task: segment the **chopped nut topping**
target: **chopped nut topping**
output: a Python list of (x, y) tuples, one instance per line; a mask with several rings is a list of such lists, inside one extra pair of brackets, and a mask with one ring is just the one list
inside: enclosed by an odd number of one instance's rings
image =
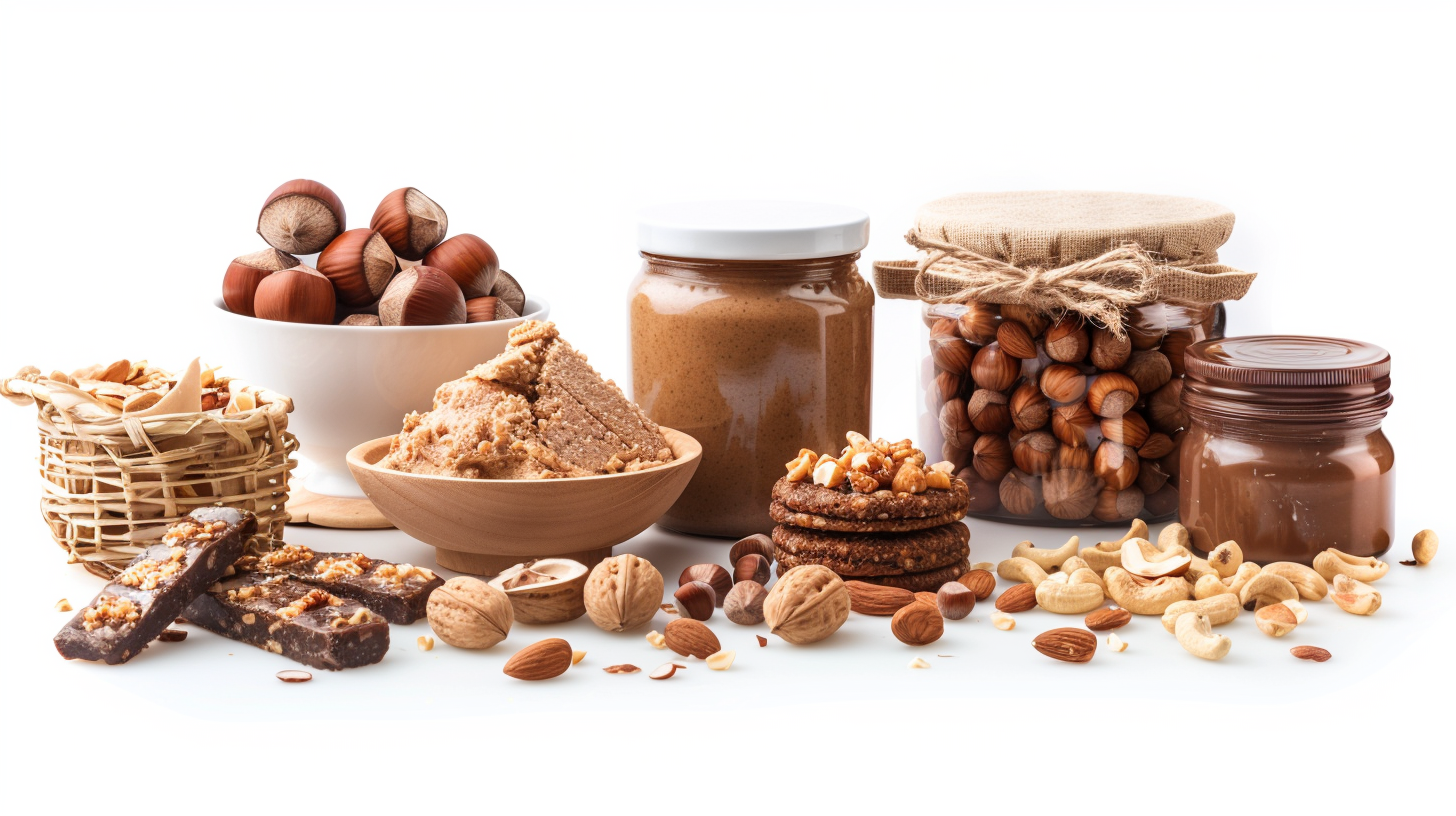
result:
[(388, 584), (398, 587), (413, 578), (423, 581), (433, 580), (435, 577), (434, 573), (426, 568), (416, 567), (410, 564), (382, 564), (369, 579), (374, 583), (382, 585)]
[(786, 464), (788, 472), (787, 479), (791, 482), (802, 482), (809, 478), (814, 468), (815, 458), (813, 452), (807, 450), (796, 459)]
[(258, 557), (256, 564), (264, 568), (277, 567), (310, 559), (314, 557), (314, 553), (310, 548), (301, 545), (285, 544), (282, 548), (270, 552)]
[(321, 579), (327, 581), (334, 581), (346, 577), (356, 577), (372, 566), (373, 562), (368, 557), (358, 553), (354, 553), (344, 557), (326, 558), (320, 561), (315, 567), (315, 573)]
[(815, 469), (813, 473), (813, 483), (819, 485), (830, 488), (837, 488), (846, 481), (847, 473), (835, 459), (826, 457)]
[(654, 630), (645, 635), (647, 640), (654, 648), (661, 650), (666, 648), (666, 639), (664, 635)]
[(85, 610), (83, 617), (83, 627), (88, 632), (100, 627), (120, 628), (136, 622), (140, 616), (140, 608), (130, 600), (111, 595), (101, 595), (93, 606)]
[(162, 583), (172, 578), (182, 570), (186, 549), (181, 547), (173, 547), (168, 561), (162, 561), (147, 559), (136, 563), (130, 566), (117, 576), (116, 582), (126, 586), (135, 587), (145, 591), (154, 590)]
[(277, 611), (279, 617), (290, 619), (316, 607), (324, 605), (337, 606), (343, 604), (342, 600), (321, 589), (313, 589), (309, 593)]

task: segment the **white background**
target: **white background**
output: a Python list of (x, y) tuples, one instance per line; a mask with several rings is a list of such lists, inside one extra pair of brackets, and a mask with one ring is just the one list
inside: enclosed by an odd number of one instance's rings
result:
[[(482, 234), (605, 374), (625, 375), (625, 289), (636, 268), (633, 211), (646, 203), (685, 198), (799, 198), (854, 204), (873, 216), (869, 259), (909, 257), (901, 238), (918, 203), (960, 190), (1125, 189), (1212, 198), (1240, 216), (1223, 260), (1262, 273), (1251, 296), (1229, 309), (1232, 332), (1334, 333), (1382, 343), (1394, 354), (1396, 406), (1387, 427), (1401, 458), (1397, 559), (1420, 526), (1456, 535), (1449, 497), (1451, 238), (1451, 13), (1435, 4), (811, 3), (456, 5), (420, 3), (5, 6), (0, 22), (0, 237), (6, 247), (0, 369), (66, 367), (125, 356), (181, 364), (202, 332), (226, 261), (262, 246), (252, 231), (258, 205), (276, 183), (302, 175), (329, 183), (361, 224), (385, 191), (417, 185), (447, 208), (453, 230)], [(137, 808), (187, 800), (221, 811), (261, 804), (302, 812), (294, 798), (421, 806), (443, 797), (476, 809), (728, 811), (1023, 810), (1431, 809), (1451, 770), (1451, 553), (1429, 571), (1395, 566), (1380, 616), (1356, 621), (1325, 604), (1297, 635), (1337, 652), (1327, 665), (1297, 663), (1243, 619), (1227, 666), (1184, 656), (1151, 619), (1128, 628), (1129, 652), (1072, 668), (1038, 658), (1025, 641), (1056, 622), (1031, 614), (1014, 633), (994, 632), (981, 613), (926, 651), (899, 646), (879, 620), (859, 619), (822, 649), (740, 649), (739, 665), (723, 676), (697, 668), (669, 685), (573, 674), (559, 683), (508, 686), (498, 667), (522, 634), (484, 655), (413, 651), (414, 628), (400, 628), (385, 666), (286, 688), (270, 678), (279, 661), (203, 635), (119, 670), (61, 662), (50, 647), (56, 597), (88, 598), (96, 583), (63, 565), (37, 516), (30, 412), (0, 403), (0, 516), (10, 567), (0, 601), (4, 717), (0, 778), (32, 807), (73, 814), (112, 797)], [(878, 315), (874, 433), (899, 438), (913, 428), (918, 329), (914, 305), (882, 302)], [(640, 638), (608, 639), (583, 623), (567, 631), (590, 656), (656, 665)], [(634, 546), (673, 575), (712, 547), (651, 532)], [(1022, 531), (975, 524), (973, 556), (1001, 559)], [(387, 532), (351, 547), (428, 561), (426, 549)], [(923, 673), (903, 668), (919, 652), (958, 655)], [(297, 538), (322, 547), (339, 534), (304, 531)], [(724, 639), (748, 637), (718, 618)]]

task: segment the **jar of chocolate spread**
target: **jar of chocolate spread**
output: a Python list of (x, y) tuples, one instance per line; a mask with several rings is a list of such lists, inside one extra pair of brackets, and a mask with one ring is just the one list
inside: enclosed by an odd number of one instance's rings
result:
[(857, 272), (856, 258), (868, 241), (868, 215), (852, 208), (819, 204), (747, 201), (686, 203), (652, 207), (639, 215), (639, 248), (644, 262), (629, 294), (632, 395), (655, 422), (691, 435), (703, 445), (702, 461), (690, 485), (658, 523), (684, 533), (738, 537), (773, 528), (768, 512), (772, 486), (801, 448), (838, 451), (848, 430), (870, 433), (873, 291)]
[(1390, 406), (1390, 355), (1382, 348), (1363, 342), (1329, 338), (1288, 336), (1257, 336), (1208, 341), (1191, 346), (1186, 355), (1187, 374), (1181, 400), (1191, 424), (1181, 446), (1181, 519), (1203, 555), (1227, 539), (1239, 543), (1245, 559), (1256, 562), (1289, 561), (1310, 564), (1318, 552), (1332, 547), (1357, 556), (1379, 556), (1391, 546), (1394, 529), (1395, 454), (1380, 425)]

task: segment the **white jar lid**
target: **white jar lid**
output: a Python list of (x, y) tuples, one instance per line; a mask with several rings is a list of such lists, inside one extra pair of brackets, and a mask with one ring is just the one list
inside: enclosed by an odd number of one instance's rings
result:
[(724, 260), (789, 260), (833, 257), (861, 252), (869, 241), (869, 217), (864, 211), (839, 205), (780, 201), (707, 201), (655, 205), (638, 212), (638, 249), (649, 254), (686, 258)]

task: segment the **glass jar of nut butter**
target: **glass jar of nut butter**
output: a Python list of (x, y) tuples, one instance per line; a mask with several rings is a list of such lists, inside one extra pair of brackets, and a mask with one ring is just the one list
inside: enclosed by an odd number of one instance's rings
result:
[(1319, 337), (1259, 336), (1206, 341), (1190, 347), (1185, 358), (1187, 373), (1181, 399), (1190, 424), (1181, 449), (1181, 518), (1201, 554), (1230, 539), (1239, 544), (1245, 559), (1256, 562), (1291, 561), (1309, 565), (1319, 552), (1332, 547), (1357, 556), (1379, 556), (1391, 546), (1394, 529), (1395, 453), (1380, 425), (1390, 406), (1390, 355), (1382, 348), (1363, 342)]
[(800, 449), (838, 450), (847, 431), (870, 429), (873, 291), (857, 272), (856, 260), (868, 241), (868, 215), (848, 207), (808, 203), (739, 201), (661, 205), (643, 211), (639, 218), (639, 248), (644, 261), (629, 296), (632, 397), (654, 421), (693, 436), (703, 445), (702, 460), (688, 488), (658, 523), (683, 533), (737, 537), (772, 529), (769, 507), (772, 486)]

